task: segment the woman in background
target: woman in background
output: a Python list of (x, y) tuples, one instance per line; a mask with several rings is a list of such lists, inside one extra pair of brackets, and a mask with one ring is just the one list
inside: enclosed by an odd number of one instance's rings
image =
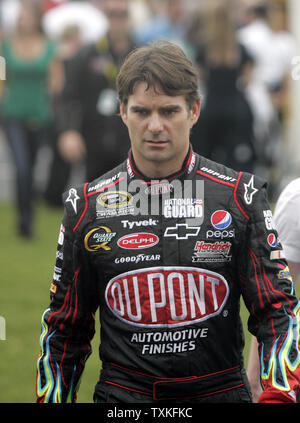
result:
[(44, 34), (41, 23), (41, 13), (38, 2), (26, 0), (21, 0), (15, 31), (2, 42), (2, 53), (6, 62), (6, 77), (2, 105), (2, 116), (4, 123), (4, 131), (12, 152), (12, 157), (16, 171), (16, 199), (18, 214), (18, 231), (21, 236), (28, 238), (32, 237), (34, 192), (33, 187), (33, 173), (38, 151), (49, 132), (52, 118), (51, 95), (60, 90), (62, 83), (62, 77), (61, 68), (55, 58), (55, 45)]
[(236, 24), (234, 16), (235, 9), (233, 0), (213, 1), (205, 10), (203, 21), (204, 28), (202, 34), (203, 38), (197, 54), (196, 61), (199, 67), (201, 84), (205, 94), (200, 117), (191, 134), (191, 141), (196, 152), (220, 163), (238, 170), (253, 172), (255, 161), (253, 121), (253, 115), (244, 92), (244, 88), (251, 76), (253, 65), (253, 61), (245, 49), (238, 42), (236, 32)]

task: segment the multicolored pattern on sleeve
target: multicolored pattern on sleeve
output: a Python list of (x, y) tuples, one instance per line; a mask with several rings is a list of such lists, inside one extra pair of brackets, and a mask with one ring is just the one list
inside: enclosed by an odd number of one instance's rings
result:
[(260, 181), (253, 179), (243, 183), (240, 188), (244, 194), (244, 200), (246, 215), (248, 219), (248, 226), (244, 252), (240, 268), (240, 277), (243, 296), (250, 313), (248, 324), (250, 332), (257, 337), (260, 347), (261, 379), (264, 390), (259, 402), (296, 402), (296, 393), (300, 386), (299, 316), (300, 305), (294, 294), (294, 287), (287, 263), (282, 254), (282, 249), (272, 217), (264, 186), (260, 186)]
[(93, 302), (97, 295), (93, 295), (93, 278), (91, 274), (87, 275), (88, 269), (84, 264), (84, 258), (76, 244), (76, 240), (74, 228), (74, 217), (78, 220), (77, 215), (78, 211), (72, 202), (66, 206), (66, 210), (71, 205), (71, 214), (66, 212), (60, 229), (53, 278), (50, 289), (50, 295), (51, 301), (50, 306), (44, 313), (42, 317), (42, 327), (40, 339), (41, 352), (37, 364), (37, 372), (36, 393), (38, 402), (48, 402), (63, 403), (76, 401), (76, 395), (85, 363), (91, 352), (90, 342), (94, 334), (94, 314), (97, 308), (97, 304)]

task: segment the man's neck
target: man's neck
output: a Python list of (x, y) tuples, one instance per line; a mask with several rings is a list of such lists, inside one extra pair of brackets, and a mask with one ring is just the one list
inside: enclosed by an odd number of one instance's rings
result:
[(140, 172), (146, 177), (150, 179), (164, 179), (180, 171), (184, 165), (188, 154), (190, 150), (190, 146), (185, 155), (177, 160), (171, 163), (160, 162), (154, 161), (150, 161), (140, 160), (139, 156), (132, 154), (135, 165)]

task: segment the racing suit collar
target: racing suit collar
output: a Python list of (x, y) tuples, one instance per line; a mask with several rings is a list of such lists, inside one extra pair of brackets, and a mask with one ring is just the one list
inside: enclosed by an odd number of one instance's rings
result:
[(130, 177), (134, 176), (147, 182), (155, 181), (160, 180), (166, 180), (170, 181), (176, 179), (181, 179), (184, 175), (189, 174), (195, 169), (196, 163), (196, 156), (190, 144), (188, 152), (185, 158), (182, 166), (180, 170), (172, 174), (162, 178), (149, 178), (144, 175), (137, 167), (134, 160), (132, 149), (130, 149), (129, 154), (127, 161), (127, 171)]

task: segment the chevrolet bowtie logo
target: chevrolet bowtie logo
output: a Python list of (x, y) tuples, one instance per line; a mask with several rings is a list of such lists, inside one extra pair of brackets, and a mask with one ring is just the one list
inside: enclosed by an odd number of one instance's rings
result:
[(198, 227), (190, 227), (186, 224), (176, 224), (176, 226), (174, 227), (168, 227), (165, 231), (164, 236), (167, 237), (174, 237), (177, 239), (181, 240), (185, 240), (191, 237), (197, 236), (200, 230), (200, 226)]

